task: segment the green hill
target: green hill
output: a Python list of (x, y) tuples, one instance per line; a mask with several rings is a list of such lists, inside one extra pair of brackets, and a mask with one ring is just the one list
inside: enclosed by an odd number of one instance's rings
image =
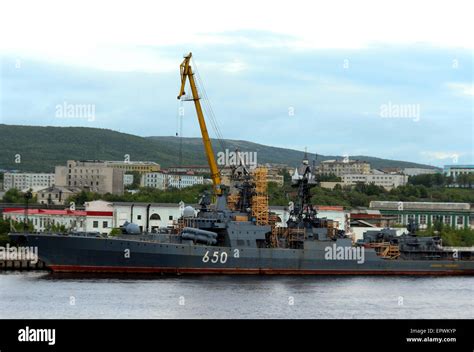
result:
[[(129, 154), (132, 160), (156, 161), (164, 167), (178, 165), (179, 161), (180, 139), (176, 137), (141, 137), (105, 129), (78, 127), (57, 127), (21, 126), (0, 124), (0, 139), (1, 143), (0, 164), (0, 169), (45, 172), (52, 172), (55, 165), (64, 165), (67, 159), (74, 159), (123, 160), (125, 154)], [(237, 147), (243, 151), (257, 151), (258, 163), (282, 163), (294, 166), (303, 158), (303, 152), (294, 150), (263, 145), (246, 141), (230, 140), (223, 140), (224, 147), (234, 151)], [(207, 165), (201, 138), (182, 138), (182, 165)], [(369, 161), (374, 168), (389, 167), (433, 167), (415, 163), (362, 156), (350, 156), (354, 158)], [(318, 161), (337, 158), (337, 156), (324, 156), (318, 155)], [(216, 152), (222, 150), (219, 141), (213, 141), (213, 145)], [(17, 154), (21, 158), (19, 163), (15, 163)]]

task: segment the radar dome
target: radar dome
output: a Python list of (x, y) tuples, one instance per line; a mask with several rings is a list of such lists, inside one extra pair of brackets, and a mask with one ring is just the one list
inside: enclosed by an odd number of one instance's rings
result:
[(191, 206), (186, 206), (183, 210), (183, 217), (186, 218), (190, 218), (195, 216), (195, 209)]
[(123, 229), (124, 228), (126, 233), (129, 234), (138, 234), (141, 232), (139, 227), (138, 225), (134, 223), (130, 223), (126, 221), (123, 225)]

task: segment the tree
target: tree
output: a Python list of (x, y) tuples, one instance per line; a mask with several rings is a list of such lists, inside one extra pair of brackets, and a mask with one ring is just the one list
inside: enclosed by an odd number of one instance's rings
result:
[(61, 224), (56, 224), (48, 223), (45, 227), (45, 231), (52, 232), (63, 233), (67, 232), (67, 229), (65, 225)]
[[(14, 188), (8, 190), (5, 194), (2, 201), (6, 203), (24, 204), (26, 202), (25, 198), (25, 194)], [(35, 203), (37, 202), (37, 198), (36, 196), (29, 200), (29, 203)]]
[(84, 190), (79, 193), (68, 198), (66, 204), (69, 204), (70, 202), (74, 202), (76, 206), (80, 206), (84, 205), (85, 202), (96, 200), (103, 198), (102, 196), (96, 193), (91, 192), (87, 192)]
[(291, 181), (291, 176), (287, 169), (283, 169), (279, 171), (279, 175), (282, 175), (284, 179), (284, 184), (289, 184)]
[(435, 173), (437, 174), (424, 174), (412, 176), (409, 177), (408, 183), (414, 185), (423, 185), (426, 187), (441, 187), (449, 184), (450, 180), (448, 177), (443, 174), (439, 173)]
[(448, 246), (454, 246), (469, 247), (474, 246), (474, 230), (468, 228), (456, 229), (450, 226), (441, 223), (437, 223), (430, 227), (425, 230), (417, 232), (417, 235), (422, 236), (437, 236), (442, 237), (443, 245)]
[(342, 182), (341, 177), (339, 177), (334, 174), (331, 174), (327, 175), (318, 175), (317, 178), (318, 182)]
[(128, 185), (124, 188), (132, 190), (137, 189), (140, 187), (141, 175), (138, 171), (127, 171), (125, 174), (134, 176), (133, 177), (133, 181), (131, 185)]
[(474, 174), (468, 173), (463, 173), (465, 174), (460, 174), (456, 179), (456, 183), (461, 187), (467, 188), (471, 188), (474, 184)]
[(0, 246), (5, 246), (6, 244), (10, 242), (10, 240), (8, 236), (8, 233), (15, 231), (19, 232), (24, 230), (32, 232), (34, 231), (33, 221), (29, 221), (27, 226), (25, 230), (25, 223), (23, 222), (12, 221), (9, 219), (4, 219), (0, 218)]

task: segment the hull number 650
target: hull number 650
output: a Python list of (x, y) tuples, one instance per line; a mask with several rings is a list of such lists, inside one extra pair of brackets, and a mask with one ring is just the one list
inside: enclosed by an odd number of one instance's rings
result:
[(219, 262), (223, 264), (227, 262), (228, 256), (226, 252), (222, 252), (216, 251), (213, 252), (212, 255), (207, 250), (202, 259), (202, 261), (205, 263), (210, 262), (214, 264)]

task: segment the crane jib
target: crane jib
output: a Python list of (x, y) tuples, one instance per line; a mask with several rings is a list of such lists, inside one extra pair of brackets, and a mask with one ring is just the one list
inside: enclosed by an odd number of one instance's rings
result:
[(212, 146), (211, 140), (210, 140), (201, 105), (199, 100), (199, 96), (190, 62), (192, 55), (190, 52), (184, 59), (180, 66), (181, 82), (181, 87), (177, 99), (181, 99), (185, 94), (186, 77), (188, 80), (190, 85), (194, 103), (197, 115), (202, 137), (205, 151), (211, 173), (211, 177), (213, 184), (214, 193), (217, 195), (221, 195), (221, 178), (215, 158)]

